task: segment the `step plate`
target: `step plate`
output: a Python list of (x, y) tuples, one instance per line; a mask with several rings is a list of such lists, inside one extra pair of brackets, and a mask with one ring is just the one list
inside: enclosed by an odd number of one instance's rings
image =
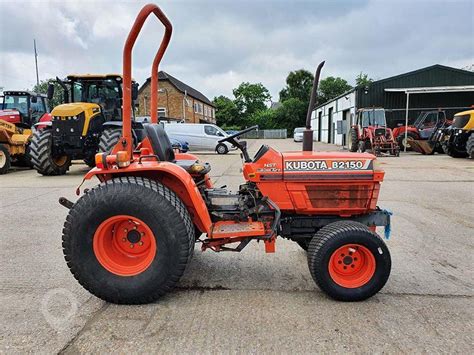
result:
[(262, 222), (243, 222), (225, 221), (216, 222), (213, 226), (211, 237), (213, 239), (221, 238), (242, 237), (262, 236), (266, 235), (264, 226)]

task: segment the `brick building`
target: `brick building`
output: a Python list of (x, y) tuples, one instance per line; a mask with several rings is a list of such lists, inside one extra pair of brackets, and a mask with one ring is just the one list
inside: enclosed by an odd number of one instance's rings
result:
[[(188, 123), (215, 123), (215, 106), (205, 95), (163, 71), (159, 71), (158, 98), (158, 117), (173, 120), (184, 120)], [(138, 95), (138, 116), (150, 116), (150, 97), (151, 81), (149, 77), (144, 84), (140, 87)]]

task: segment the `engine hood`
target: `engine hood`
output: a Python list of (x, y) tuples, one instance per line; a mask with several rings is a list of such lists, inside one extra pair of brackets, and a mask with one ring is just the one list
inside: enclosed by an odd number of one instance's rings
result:
[(100, 105), (93, 103), (88, 103), (79, 102), (75, 103), (71, 103), (63, 104), (57, 106), (52, 110), (51, 115), (54, 117), (67, 117), (76, 116), (83, 112), (87, 112), (91, 115), (100, 112)]
[(20, 123), (21, 121), (21, 116), (19, 112), (20, 111), (8, 109), (3, 109), (5, 110), (0, 110), (0, 119), (12, 123)]

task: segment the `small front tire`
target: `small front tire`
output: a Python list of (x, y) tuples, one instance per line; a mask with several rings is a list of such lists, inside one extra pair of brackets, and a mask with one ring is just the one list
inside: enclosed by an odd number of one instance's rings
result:
[(340, 221), (326, 225), (315, 234), (309, 245), (308, 254), (308, 264), (312, 277), (321, 290), (334, 299), (341, 301), (362, 301), (374, 295), (382, 289), (389, 278), (391, 267), (391, 259), (389, 251), (382, 239), (375, 233), (370, 231), (365, 225), (352, 221)]

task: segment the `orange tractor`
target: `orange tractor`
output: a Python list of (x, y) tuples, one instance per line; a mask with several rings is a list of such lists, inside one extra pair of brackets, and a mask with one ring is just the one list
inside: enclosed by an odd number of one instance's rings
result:
[(353, 152), (357, 151), (362, 152), (368, 151), (377, 156), (390, 155), (399, 157), (400, 149), (394, 137), (391, 129), (387, 127), (385, 112), (384, 108), (365, 108), (358, 110), (356, 124), (352, 126), (350, 134), (351, 140), (350, 151)]
[[(257, 127), (252, 127), (222, 139), (242, 150), (244, 182), (235, 193), (213, 186), (209, 174), (211, 166), (188, 153), (175, 153), (165, 131), (157, 122), (158, 67), (170, 40), (172, 29), (171, 23), (156, 5), (148, 4), (141, 10), (125, 43), (123, 55), (123, 135), (111, 153), (100, 153), (95, 156), (96, 166), (86, 174), (84, 180), (96, 177), (101, 183), (85, 193), (74, 203), (62, 197), (59, 202), (70, 210), (63, 228), (63, 249), (68, 266), (79, 283), (96, 296), (113, 303), (134, 304), (153, 302), (171, 290), (180, 279), (192, 256), (196, 242), (204, 250), (239, 252), (252, 241), (262, 242), (267, 253), (275, 252), (277, 237), (287, 238), (306, 248), (310, 272), (317, 285), (332, 298), (343, 301), (360, 301), (372, 296), (384, 286), (390, 274), (391, 260), (388, 248), (376, 231), (376, 226), (384, 226), (387, 235), (390, 227), (390, 213), (377, 207), (377, 200), (384, 172), (377, 168), (374, 156), (366, 153), (354, 154), (313, 152), (310, 126), (308, 122), (303, 146), (306, 151), (281, 153), (264, 144), (252, 158), (237, 137)], [(151, 75), (151, 124), (145, 125), (146, 137), (134, 149), (131, 124), (131, 52), (138, 35), (147, 17), (153, 12), (165, 27), (164, 36), (153, 63)], [(316, 78), (311, 99), (313, 104), (317, 86)]]

